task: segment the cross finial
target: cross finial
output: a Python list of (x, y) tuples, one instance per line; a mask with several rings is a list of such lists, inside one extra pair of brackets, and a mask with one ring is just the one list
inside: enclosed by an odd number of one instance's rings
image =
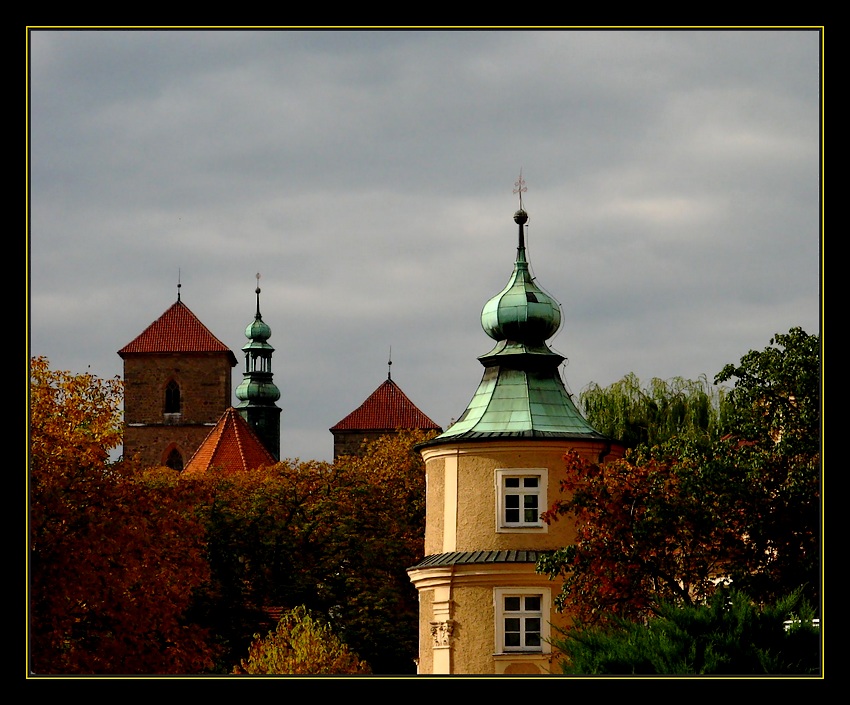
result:
[(521, 167), (518, 181), (514, 185), (515, 187), (512, 193), (520, 195), (519, 196), (520, 211), (523, 209), (522, 202), (522, 193), (527, 191), (524, 180), (522, 176), (522, 169)]

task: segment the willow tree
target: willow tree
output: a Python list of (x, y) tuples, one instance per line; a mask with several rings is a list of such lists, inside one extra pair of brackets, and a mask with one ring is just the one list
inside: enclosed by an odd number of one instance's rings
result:
[(654, 378), (643, 388), (638, 377), (631, 373), (605, 389), (593, 382), (580, 393), (579, 401), (587, 419), (595, 429), (631, 448), (641, 445), (657, 445), (675, 437), (697, 440), (710, 440), (716, 438), (720, 427), (720, 416), (725, 394), (724, 388), (712, 385), (704, 375), (695, 380), (674, 377), (667, 380)]

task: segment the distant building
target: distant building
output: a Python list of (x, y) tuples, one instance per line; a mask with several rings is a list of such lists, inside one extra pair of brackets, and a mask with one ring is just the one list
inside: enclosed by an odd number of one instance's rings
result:
[(230, 404), (232, 392), (231, 370), (238, 363), (232, 351), (210, 332), (180, 299), (179, 290), (177, 301), (138, 336), (118, 351), (124, 365), (124, 432), (123, 455), (129, 458), (137, 455), (144, 466), (167, 466), (180, 471)]
[[(137, 337), (118, 351), (124, 362), (124, 457), (138, 456), (143, 466), (167, 466), (183, 472), (192, 457), (196, 468), (202, 459), (194, 457), (202, 444), (214, 437), (219, 446), (214, 455), (244, 461), (244, 444), (236, 446), (233, 453), (225, 453), (220, 445), (243, 440), (245, 434), (232, 418), (232, 369), (237, 363), (234, 353), (210, 331), (181, 300), (178, 286), (178, 300)], [(258, 286), (256, 315), (244, 332), (249, 341), (244, 347), (246, 365), (243, 382), (235, 390), (240, 403), (236, 409), (254, 440), (262, 445), (274, 464), (279, 459), (280, 429), (280, 409), (274, 404), (281, 394), (272, 381), (271, 357), (274, 350), (267, 342), (272, 330), (261, 319)], [(246, 457), (254, 458), (257, 454), (252, 451)]]
[(442, 431), (441, 427), (420, 410), (405, 394), (393, 380), (389, 371), (388, 376), (361, 405), (329, 429), (333, 435), (334, 449), (334, 459), (344, 455), (359, 455), (364, 442), (374, 440), (382, 436), (404, 430)]
[(483, 329), (496, 342), (492, 350), (479, 358), (485, 369), (477, 391), (458, 421), (437, 437), (418, 446), (426, 466), (426, 528), (423, 559), (407, 571), (419, 594), (420, 614), (418, 674), (547, 674), (552, 666), (549, 639), (556, 627), (566, 626), (566, 617), (555, 609), (555, 596), (561, 585), (534, 571), (540, 553), (574, 543), (574, 526), (566, 520), (548, 525), (539, 517), (559, 495), (559, 474), (566, 451), (573, 450), (597, 463), (622, 456), (624, 449), (592, 428), (577, 409), (560, 376), (558, 367), (564, 359), (545, 342), (557, 332), (561, 321), (560, 305), (537, 285), (529, 270), (524, 242), (525, 211), (520, 207), (513, 217), (519, 228), (519, 241), (513, 273), (505, 288), (485, 304), (480, 318)]

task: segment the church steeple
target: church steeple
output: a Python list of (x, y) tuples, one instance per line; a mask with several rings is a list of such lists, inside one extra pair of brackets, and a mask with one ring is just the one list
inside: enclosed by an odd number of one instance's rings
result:
[(251, 426), (275, 460), (280, 460), (280, 417), (281, 409), (274, 404), (281, 396), (278, 387), (274, 384), (271, 366), (271, 360), (274, 349), (267, 341), (271, 336), (271, 329), (262, 319), (260, 308), (260, 289), (259, 284), (260, 274), (257, 273), (256, 312), (253, 321), (246, 327), (245, 334), (249, 341), (241, 348), (245, 354), (245, 370), (243, 374), (243, 380), (236, 389), (235, 393), (240, 402), (236, 407), (240, 414)]

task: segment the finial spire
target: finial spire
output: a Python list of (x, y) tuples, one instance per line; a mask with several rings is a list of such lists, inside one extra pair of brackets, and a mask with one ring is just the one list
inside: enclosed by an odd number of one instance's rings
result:
[(520, 207), (514, 215), (514, 221), (519, 225), (518, 241), (518, 257), (524, 257), (525, 243), (524, 232), (523, 228), (529, 217), (523, 207), (522, 200), (522, 193), (527, 191), (524, 180), (522, 176), (522, 169), (521, 167), (518, 181), (515, 183), (515, 187), (513, 193), (519, 195), (519, 203)]
[(391, 367), (392, 363), (391, 356), (391, 345), (389, 349), (388, 370), (388, 380), (391, 380)]
[(255, 291), (257, 299), (257, 308), (255, 318), (259, 319), (261, 317), (260, 310), (259, 297), (261, 290), (259, 284), (260, 277), (260, 273), (256, 274), (257, 285)]
[(177, 291), (178, 289), (177, 297), (178, 303), (180, 300), (180, 287), (181, 289), (180, 274), (181, 271), (179, 267), (178, 270), (178, 278)]
[(519, 195), (519, 206), (520, 210), (523, 210), (522, 193), (527, 191), (524, 180), (522, 176), (522, 169), (521, 167), (518, 181), (514, 183), (515, 189), (514, 187), (513, 193)]

